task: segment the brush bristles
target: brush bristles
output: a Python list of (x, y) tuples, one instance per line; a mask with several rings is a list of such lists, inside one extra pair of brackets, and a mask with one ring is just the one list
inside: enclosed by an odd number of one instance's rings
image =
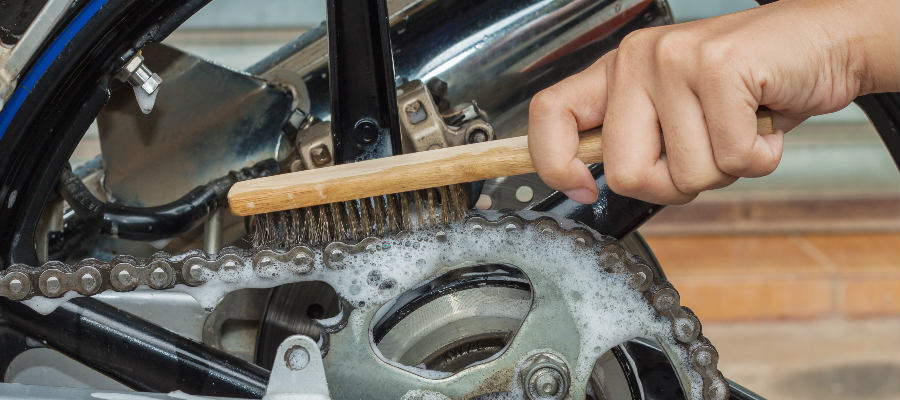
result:
[(464, 218), (468, 205), (468, 197), (462, 185), (452, 185), (415, 191), (393, 194), (305, 208), (258, 215), (252, 218), (253, 245), (257, 247), (288, 248), (301, 244), (316, 245), (338, 240), (355, 241), (376, 234), (447, 224)]

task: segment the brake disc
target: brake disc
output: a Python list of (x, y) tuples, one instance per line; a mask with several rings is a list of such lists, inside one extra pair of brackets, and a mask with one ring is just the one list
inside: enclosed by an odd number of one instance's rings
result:
[[(570, 398), (584, 398), (594, 361), (614, 346), (636, 336), (657, 341), (671, 361), (687, 398), (727, 399), (728, 387), (717, 367), (717, 352), (702, 335), (698, 319), (686, 308), (680, 306), (678, 294), (658, 271), (654, 271), (645, 261), (628, 253), (613, 239), (602, 236), (580, 224), (546, 214), (522, 212), (513, 214), (494, 213), (469, 215), (464, 222), (416, 228), (348, 243), (338, 241), (317, 247), (296, 246), (288, 250), (227, 248), (214, 256), (195, 251), (173, 256), (158, 254), (146, 260), (120, 257), (108, 263), (89, 259), (71, 266), (53, 261), (39, 268), (17, 265), (5, 270), (0, 281), (0, 294), (18, 300), (31, 296), (27, 303), (45, 312), (77, 294), (98, 292), (101, 288), (127, 292), (144, 285), (154, 289), (175, 289), (191, 294), (204, 306), (211, 309), (224, 294), (241, 288), (268, 287), (303, 281), (322, 281), (332, 286), (342, 299), (340, 316), (319, 322), (323, 331), (321, 343), (331, 393), (337, 398), (399, 398), (424, 391), (454, 398), (468, 398), (497, 393), (521, 393), (534, 388), (529, 374), (537, 358), (550, 359), (565, 378)], [(532, 289), (531, 307), (514, 336), (496, 356), (452, 373), (407, 366), (383, 356), (374, 344), (373, 327), (398, 296), (447, 273), (487, 265), (502, 265), (520, 271)]]

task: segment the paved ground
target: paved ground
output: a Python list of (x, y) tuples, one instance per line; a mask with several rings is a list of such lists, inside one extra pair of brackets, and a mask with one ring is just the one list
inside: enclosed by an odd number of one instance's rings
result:
[(720, 351), (720, 367), (725, 375), (769, 399), (816, 400), (895, 400), (900, 398), (900, 318), (854, 320), (830, 319), (801, 322), (704, 323), (704, 333)]

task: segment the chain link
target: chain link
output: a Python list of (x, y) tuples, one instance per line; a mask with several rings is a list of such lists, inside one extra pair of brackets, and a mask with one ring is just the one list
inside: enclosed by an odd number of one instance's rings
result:
[[(143, 286), (158, 290), (172, 289), (175, 285), (202, 286), (209, 278), (239, 285), (243, 280), (254, 277), (269, 279), (286, 272), (302, 276), (313, 271), (316, 258), (320, 258), (328, 269), (341, 270), (341, 260), (348, 255), (375, 249), (382, 239), (370, 237), (354, 243), (335, 241), (323, 246), (298, 245), (286, 250), (263, 248), (247, 250), (228, 246), (215, 255), (196, 250), (174, 255), (159, 253), (143, 260), (128, 256), (118, 256), (107, 262), (89, 258), (72, 265), (53, 260), (38, 267), (15, 264), (6, 269), (0, 278), (0, 295), (13, 300), (24, 300), (36, 296), (59, 298), (71, 291), (88, 296), (108, 290), (124, 292)], [(541, 234), (571, 238), (578, 245), (590, 248), (598, 243), (603, 244), (597, 255), (601, 259), (612, 257), (622, 262), (613, 264), (625, 266), (606, 271), (623, 275), (633, 290), (640, 292), (653, 308), (669, 322), (674, 339), (688, 352), (691, 368), (702, 377), (702, 398), (710, 400), (727, 399), (729, 387), (717, 368), (718, 352), (702, 334), (700, 321), (688, 308), (681, 306), (679, 294), (664, 277), (657, 273), (643, 260), (629, 254), (615, 239), (605, 238), (601, 242), (588, 230), (582, 227), (564, 228), (552, 217), (531, 213), (526, 217), (514, 212), (490, 220), (479, 214), (467, 216), (464, 223), (475, 233), (489, 227), (500, 228), (513, 238), (528, 224)], [(435, 239), (441, 241), (444, 234), (440, 224), (428, 225), (418, 230), (433, 230)]]

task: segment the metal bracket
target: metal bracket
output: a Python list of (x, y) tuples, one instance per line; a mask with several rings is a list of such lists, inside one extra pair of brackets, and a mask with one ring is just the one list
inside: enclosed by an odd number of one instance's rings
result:
[(293, 335), (284, 340), (279, 347), (275, 361), (272, 367), (268, 386), (263, 400), (323, 400), (330, 399), (321, 353), (317, 344), (309, 336), (299, 335)]
[[(398, 104), (401, 111), (400, 122), (403, 152), (408, 153), (435, 149), (472, 143), (483, 142), (494, 138), (494, 131), (492, 126), (486, 122), (483, 116), (473, 104), (447, 116), (441, 114), (434, 98), (425, 84), (419, 80), (403, 83), (398, 89)], [(447, 119), (459, 121), (450, 124)]]

